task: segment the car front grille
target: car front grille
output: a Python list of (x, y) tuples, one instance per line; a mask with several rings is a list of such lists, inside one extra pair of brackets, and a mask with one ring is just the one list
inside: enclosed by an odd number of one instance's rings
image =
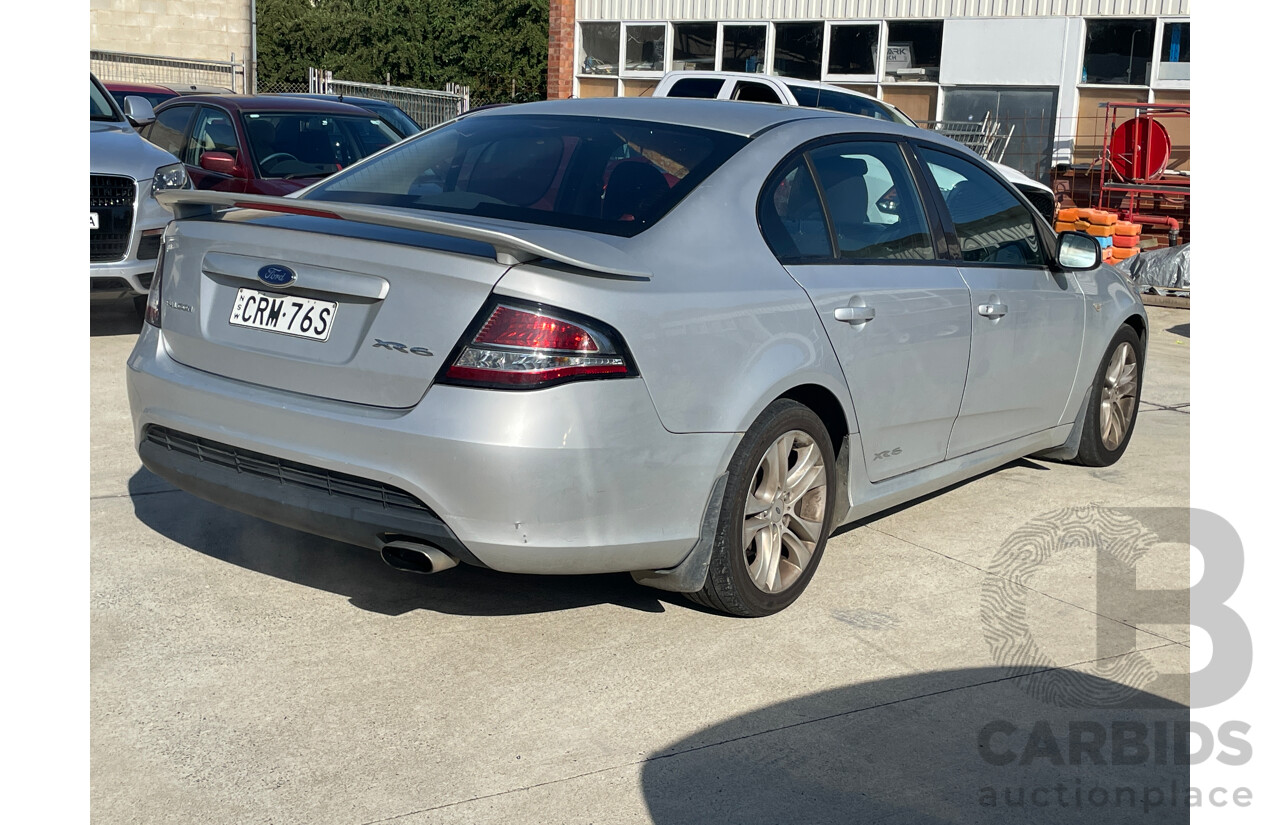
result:
[(123, 260), (128, 252), (133, 224), (136, 183), (129, 177), (101, 175), (90, 175), (90, 211), (98, 214), (99, 226), (97, 230), (91, 230), (90, 253), (91, 262), (108, 262)]
[(424, 504), (408, 493), (386, 484), (266, 455), (155, 425), (149, 425), (144, 432), (144, 439), (159, 446), (203, 461), (257, 477), (277, 481), (283, 485), (324, 492), (332, 497), (380, 504), (389, 510), (435, 515)]

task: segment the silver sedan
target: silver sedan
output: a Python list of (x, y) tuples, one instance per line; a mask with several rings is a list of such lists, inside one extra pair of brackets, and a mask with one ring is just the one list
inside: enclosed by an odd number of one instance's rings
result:
[(517, 573), (630, 573), (641, 584), (681, 592), (714, 609), (746, 617), (773, 613), (794, 602), (814, 575), (832, 529), (1030, 454), (1102, 466), (1120, 459), (1130, 439), (1140, 391), (1148, 320), (1125, 279), (1100, 262), (1098, 243), (1084, 233), (1055, 234), (1023, 197), (977, 156), (945, 138), (900, 125), (813, 110), (723, 101), (610, 99), (550, 102), (478, 111), (391, 147), (288, 199), (201, 191), (161, 194), (175, 213), (127, 377), (137, 445), (145, 467), (195, 495), (271, 521), (377, 550), (396, 568), (431, 573), (464, 563)]

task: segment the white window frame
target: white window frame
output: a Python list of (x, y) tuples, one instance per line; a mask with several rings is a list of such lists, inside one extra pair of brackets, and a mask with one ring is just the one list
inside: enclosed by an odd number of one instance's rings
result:
[(1166, 24), (1185, 23), (1190, 24), (1191, 20), (1189, 17), (1172, 17), (1168, 18), (1157, 18), (1157, 22), (1152, 61), (1153, 66), (1151, 88), (1165, 90), (1190, 90), (1190, 80), (1159, 80), (1159, 68), (1162, 64), (1159, 59), (1162, 55), (1165, 29)]
[[(824, 38), (822, 61), (822, 82), (879, 83), (883, 74), (887, 47), (886, 39), (887, 27), (885, 20), (832, 21), (827, 20)], [(850, 26), (877, 27), (876, 70), (869, 74), (838, 74), (829, 72), (829, 60), (834, 28)]]
[(720, 21), (717, 28), (716, 71), (727, 71), (723, 67), (723, 50), (726, 26), (749, 26), (765, 29), (765, 43), (761, 58), (762, 69), (755, 73), (760, 74), (768, 74), (768, 68), (772, 66), (773, 44), (773, 27), (770, 20), (731, 20), (727, 21)]
[[(575, 45), (575, 78), (609, 78), (618, 79), (621, 75), (624, 59), (623, 45), (625, 34), (624, 24), (620, 21), (610, 20), (587, 20), (577, 22), (577, 35)], [(582, 72), (582, 68), (585, 57), (585, 39), (582, 27), (593, 25), (619, 25), (619, 37), (615, 44), (617, 49), (615, 66), (618, 70), (612, 74)]]
[[(639, 78), (643, 79), (660, 78), (671, 68), (674, 43), (674, 27), (672, 21), (663, 21), (627, 20), (621, 22), (620, 35), (620, 52), (619, 77), (632, 79)], [(627, 31), (630, 26), (664, 27), (664, 54), (661, 68), (657, 70), (630, 70), (625, 68), (626, 61)]]

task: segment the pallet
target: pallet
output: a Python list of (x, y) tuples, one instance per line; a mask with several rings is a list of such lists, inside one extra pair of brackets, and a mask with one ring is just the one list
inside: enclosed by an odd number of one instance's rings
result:
[(1176, 290), (1184, 294), (1173, 295), (1163, 295), (1152, 293), (1142, 293), (1140, 297), (1144, 306), (1189, 309), (1190, 305), (1189, 290)]

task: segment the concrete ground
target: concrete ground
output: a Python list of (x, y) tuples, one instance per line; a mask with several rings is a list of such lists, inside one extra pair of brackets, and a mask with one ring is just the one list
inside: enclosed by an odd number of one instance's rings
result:
[[(742, 621), (708, 613), (676, 596), (638, 587), (627, 576), (523, 577), (463, 567), (429, 578), (394, 572), (368, 551), (303, 535), (212, 506), (172, 488), (141, 468), (133, 449), (123, 377), (138, 325), (127, 312), (94, 311), (91, 332), (91, 807), (95, 821), (237, 823), (705, 823), (1186, 821), (1187, 767), (1170, 764), (1178, 722), (1186, 723), (1190, 651), (1185, 588), (1190, 572), (1185, 520), (1189, 497), (1189, 311), (1154, 308), (1143, 403), (1128, 454), (1113, 467), (1096, 470), (1027, 459), (843, 531), (831, 540), (815, 580), (797, 605), (768, 619)], [(1139, 614), (1133, 588), (1174, 591), (1157, 597), (1171, 615)]]

